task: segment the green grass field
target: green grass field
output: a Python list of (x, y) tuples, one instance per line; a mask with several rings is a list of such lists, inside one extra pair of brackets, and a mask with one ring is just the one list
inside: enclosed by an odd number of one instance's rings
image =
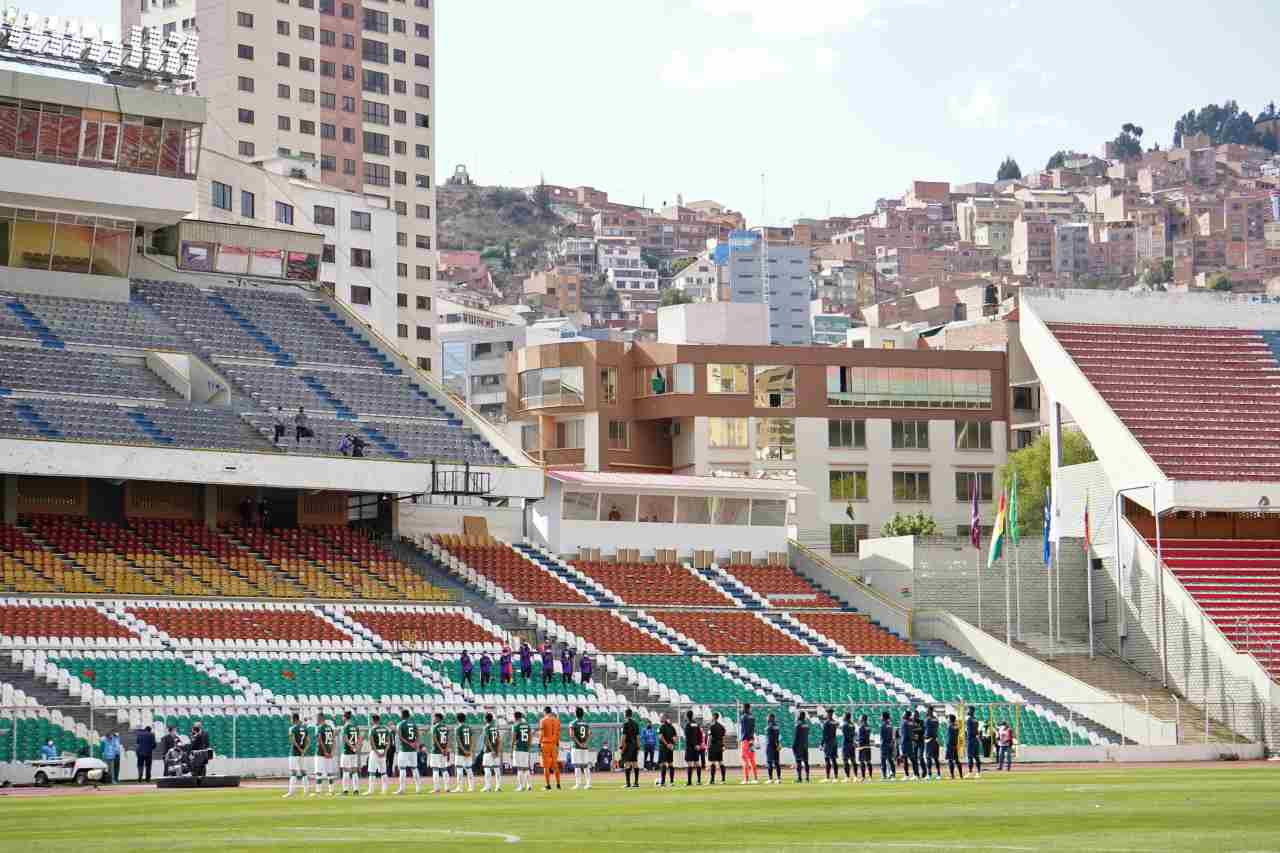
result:
[(912, 783), (701, 787), (657, 790), (648, 782), (639, 790), (622, 790), (620, 776), (598, 776), (592, 791), (513, 792), (508, 778), (501, 793), (281, 800), (282, 789), (255, 787), (198, 793), (160, 792), (115, 796), (82, 792), (43, 797), (0, 797), (0, 851), (166, 851), (353, 850), (374, 843), (381, 848), (449, 850), (524, 849), (543, 851), (641, 850), (663, 851), (844, 850), (929, 851), (1085, 851), (1089, 853), (1173, 853), (1177, 851), (1280, 852), (1280, 766), (1223, 764), (1170, 769), (1067, 769), (985, 774), (981, 781)]

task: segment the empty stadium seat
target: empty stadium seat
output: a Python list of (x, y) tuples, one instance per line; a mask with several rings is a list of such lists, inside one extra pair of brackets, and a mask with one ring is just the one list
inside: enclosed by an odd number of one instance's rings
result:
[(669, 654), (672, 650), (652, 635), (641, 630), (631, 623), (608, 611), (594, 609), (538, 608), (536, 614), (550, 620), (588, 642), (598, 650), (605, 653), (642, 653)]
[(814, 587), (806, 580), (787, 566), (732, 564), (723, 567), (737, 582), (769, 601), (771, 605), (782, 607), (810, 607), (837, 608), (841, 606), (839, 602), (826, 593)]
[(872, 623), (868, 618), (860, 614), (839, 612), (829, 613), (793, 612), (791, 617), (838, 644), (849, 654), (877, 653), (882, 654), (914, 654), (916, 650), (912, 646)]
[(812, 650), (751, 612), (731, 611), (664, 611), (648, 611), (649, 616), (690, 639), (709, 652), (719, 654), (746, 654), (756, 652), (775, 654), (792, 654), (811, 655)]
[(177, 640), (253, 640), (274, 644), (302, 642), (349, 645), (352, 639), (310, 609), (288, 605), (225, 605), (186, 607), (176, 604), (157, 604), (127, 605), (126, 611)]
[(30, 641), (40, 638), (71, 638), (78, 641), (105, 639), (126, 640), (139, 638), (137, 634), (109, 618), (94, 607), (70, 602), (61, 602), (44, 604), (25, 599), (9, 599), (0, 602), (0, 636)]
[(736, 604), (689, 569), (679, 564), (623, 563), (596, 561), (581, 561), (573, 563), (574, 567), (614, 593), (629, 605), (655, 605), (727, 607)]
[(566, 603), (585, 604), (589, 603), (585, 596), (544, 569), (527, 559), (505, 544), (490, 541), (486, 542), (446, 535), (433, 537), (434, 542), (452, 556), (462, 561), (473, 571), (491, 581), (518, 601), (536, 603)]

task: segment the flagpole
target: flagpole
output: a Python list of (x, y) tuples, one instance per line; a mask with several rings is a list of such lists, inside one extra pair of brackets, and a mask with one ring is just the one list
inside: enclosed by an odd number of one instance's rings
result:
[(1055, 656), (1056, 648), (1054, 641), (1054, 620), (1053, 597), (1053, 580), (1055, 569), (1054, 563), (1051, 555), (1046, 579), (1047, 581), (1047, 602), (1048, 622), (1047, 631), (1050, 642), (1050, 656), (1051, 660)]
[(1020, 573), (1020, 564), (1017, 545), (1014, 548), (1014, 571), (1015, 591), (1016, 617), (1016, 635), (1019, 642), (1023, 642), (1023, 637), (1021, 617)]
[(1012, 617), (1010, 595), (1010, 580), (1007, 554), (1002, 554), (1002, 563), (1004, 571), (1005, 581), (1006, 629), (1006, 644), (1012, 646)]
[(977, 604), (978, 628), (981, 630), (983, 626), (982, 617), (982, 580), (981, 565), (982, 557), (980, 548), (975, 549), (975, 564), (977, 575)]
[(1061, 570), (1060, 539), (1054, 543), (1055, 557), (1056, 603), (1056, 626), (1057, 640), (1059, 644), (1062, 642), (1061, 631)]

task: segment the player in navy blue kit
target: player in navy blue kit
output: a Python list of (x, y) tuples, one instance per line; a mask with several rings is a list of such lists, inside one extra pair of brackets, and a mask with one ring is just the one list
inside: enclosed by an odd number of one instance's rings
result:
[(903, 774), (902, 781), (909, 781), (912, 777), (912, 768), (914, 740), (913, 729), (912, 711), (909, 709), (904, 712), (898, 734), (898, 742)]
[(856, 746), (856, 731), (851, 712), (846, 712), (841, 723), (841, 757), (845, 774), (845, 781), (848, 782), (852, 777)]
[(856, 730), (857, 744), (857, 757), (859, 777), (862, 781), (870, 781), (872, 776), (871, 757), (871, 729), (867, 715), (862, 713)]
[(940, 759), (940, 746), (939, 741), (940, 727), (934, 709), (931, 705), (927, 710), (927, 714), (924, 726), (925, 750), (925, 779), (941, 780)]
[(766, 734), (766, 760), (768, 779), (768, 784), (781, 784), (781, 777), (780, 750), (781, 748), (780, 731), (775, 714), (771, 713), (767, 717)]
[(882, 781), (887, 780), (893, 776), (896, 770), (893, 742), (894, 738), (894, 728), (888, 711), (882, 713), (880, 732), (880, 748)]
[(821, 737), (821, 742), (824, 758), (824, 783), (839, 781), (838, 740), (838, 725), (836, 721), (834, 709), (828, 709), (822, 722)]
[(973, 778), (981, 778), (981, 751), (982, 747), (980, 727), (975, 715), (975, 709), (971, 707), (967, 711), (964, 728), (968, 760), (968, 766)]
[(809, 723), (805, 712), (800, 710), (794, 730), (792, 747), (796, 769), (797, 783), (810, 781), (809, 752)]
[(950, 778), (955, 779), (958, 770), (960, 778), (964, 779), (964, 766), (960, 756), (960, 728), (955, 714), (948, 714), (948, 727), (946, 749)]

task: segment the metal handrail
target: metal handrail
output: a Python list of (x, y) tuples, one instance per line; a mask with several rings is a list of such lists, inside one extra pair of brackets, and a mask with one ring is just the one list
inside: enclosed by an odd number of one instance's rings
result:
[(789, 540), (789, 544), (795, 547), (805, 555), (838, 577), (852, 584), (881, 603), (905, 615), (909, 625), (912, 614), (912, 609), (892, 600), (860, 579), (837, 566), (819, 553), (793, 539)]

